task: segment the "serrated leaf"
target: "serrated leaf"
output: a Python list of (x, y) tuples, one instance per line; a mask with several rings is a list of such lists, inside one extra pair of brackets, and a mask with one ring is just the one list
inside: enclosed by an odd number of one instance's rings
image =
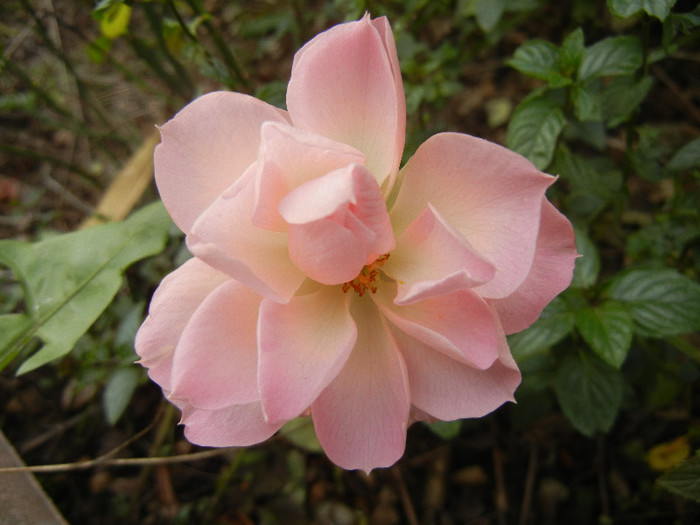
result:
[(606, 38), (585, 49), (579, 68), (578, 77), (581, 82), (596, 77), (607, 76), (630, 75), (642, 66), (644, 57), (641, 41), (637, 38), (632, 36), (619, 36)]
[(680, 466), (669, 471), (660, 477), (657, 482), (662, 487), (674, 493), (693, 500), (700, 502), (700, 454), (688, 460)]
[(657, 18), (663, 22), (668, 15), (676, 0), (607, 0), (608, 7), (612, 14), (622, 18), (628, 18), (643, 11), (649, 15)]
[(604, 362), (595, 356), (581, 353), (575, 355), (571, 355), (564, 360), (557, 372), (554, 384), (556, 396), (564, 414), (574, 427), (580, 432), (588, 437), (592, 437), (597, 433), (604, 433), (611, 429), (622, 402), (624, 386), (624, 380), (620, 371)]
[(20, 367), (19, 373), (24, 373), (68, 353), (77, 341), (110, 303), (122, 284), (122, 272), (135, 261), (160, 252), (164, 247), (171, 222), (161, 203), (155, 203), (144, 208), (124, 222), (112, 223), (54, 237), (35, 243), (28, 243), (12, 240), (0, 241), (0, 262), (10, 267), (23, 286), (25, 293), (26, 313), (0, 316), (0, 325), (6, 328), (0, 338), (0, 365), (5, 365), (16, 356), (32, 338), (38, 337), (44, 345)]
[(551, 161), (558, 138), (566, 122), (562, 108), (557, 102), (545, 97), (537, 97), (525, 101), (517, 107), (509, 124), (506, 136), (508, 147), (526, 157), (539, 169), (545, 169)]
[(598, 306), (581, 309), (576, 314), (576, 327), (583, 338), (596, 354), (607, 363), (617, 368), (621, 366), (625, 359), (631, 344), (633, 332), (633, 321), (631, 317), (623, 306), (613, 301), (609, 301)]
[(574, 314), (567, 303), (559, 297), (546, 307), (539, 319), (524, 331), (508, 336), (508, 343), (515, 360), (520, 363), (529, 358), (535, 356), (564, 339), (573, 329), (575, 320)]
[(585, 230), (575, 226), (575, 240), (577, 251), (582, 256), (576, 259), (574, 273), (571, 286), (577, 288), (588, 288), (594, 285), (597, 281), (601, 263), (599, 251)]
[(700, 137), (697, 137), (684, 145), (674, 154), (666, 166), (667, 169), (674, 171), (682, 171), (696, 168), (700, 168)]
[(614, 279), (609, 290), (609, 296), (622, 303), (635, 321), (635, 332), (645, 336), (660, 337), (684, 334), (700, 329), (700, 284), (670, 268), (635, 269), (618, 276)]
[(133, 367), (120, 369), (113, 373), (107, 382), (103, 396), (103, 406), (106, 418), (109, 423), (113, 425), (120, 419), (143, 375), (142, 369), (135, 366)]
[(559, 68), (560, 50), (553, 44), (544, 40), (530, 40), (517, 48), (512, 58), (507, 61), (507, 64), (523, 73), (538, 79), (548, 81), (560, 77)]
[(592, 86), (585, 86), (580, 84), (576, 84), (571, 91), (571, 95), (574, 106), (576, 117), (580, 122), (593, 121), (599, 121), (603, 120), (599, 92), (593, 89)]
[(603, 89), (601, 98), (602, 112), (606, 118), (606, 122), (609, 127), (614, 127), (626, 122), (646, 97), (653, 84), (653, 78), (648, 75), (638, 79), (633, 76), (625, 76), (614, 78)]

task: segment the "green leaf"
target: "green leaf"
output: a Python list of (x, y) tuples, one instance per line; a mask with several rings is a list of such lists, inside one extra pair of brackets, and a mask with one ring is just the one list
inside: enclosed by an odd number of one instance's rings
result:
[(689, 459), (679, 466), (663, 474), (657, 481), (658, 484), (667, 490), (687, 498), (700, 502), (700, 454)]
[(584, 52), (578, 74), (579, 80), (584, 81), (596, 77), (607, 76), (630, 75), (643, 65), (644, 56), (641, 42), (638, 38), (630, 36), (619, 36), (606, 38), (588, 47)]
[(19, 374), (29, 371), (70, 352), (78, 338), (82, 336), (110, 303), (122, 284), (122, 272), (134, 262), (163, 250), (171, 222), (161, 203), (154, 203), (134, 214), (126, 221), (108, 224), (58, 236), (32, 244), (13, 240), (0, 241), (0, 262), (10, 267), (23, 286), (25, 293), (26, 313), (0, 316), (0, 327), (4, 328), (0, 337), (0, 365), (5, 365), (20, 353), (32, 338), (38, 337), (44, 345), (20, 367)]
[(537, 321), (524, 331), (508, 336), (508, 343), (515, 360), (519, 363), (540, 353), (564, 339), (574, 328), (575, 316), (569, 305), (559, 296), (547, 306)]
[(631, 344), (633, 332), (633, 320), (624, 307), (617, 302), (609, 301), (598, 306), (581, 309), (576, 314), (576, 325), (582, 337), (595, 353), (607, 363), (617, 368), (621, 366), (625, 359)]
[(432, 423), (426, 423), (426, 426), (435, 434), (445, 440), (450, 440), (458, 436), (462, 425), (462, 420), (455, 420), (453, 421), (439, 421)]
[(539, 169), (545, 169), (551, 161), (558, 138), (566, 122), (562, 108), (557, 102), (545, 97), (535, 97), (524, 101), (516, 108), (509, 124), (506, 136), (508, 147), (526, 157)]
[(284, 425), (280, 431), (291, 443), (300, 448), (309, 452), (317, 453), (323, 450), (316, 435), (311, 418), (307, 417), (300, 417), (290, 421)]
[(593, 86), (584, 86), (580, 84), (576, 84), (571, 91), (571, 95), (574, 106), (576, 117), (580, 122), (593, 121), (603, 121), (599, 92), (591, 88)]
[(635, 269), (617, 276), (613, 281), (609, 290), (609, 295), (624, 305), (634, 320), (635, 324), (635, 332), (645, 336), (660, 337), (684, 334), (700, 329), (700, 284), (670, 268)]
[(624, 380), (620, 371), (595, 356), (581, 352), (566, 358), (557, 372), (554, 384), (556, 396), (564, 414), (574, 427), (585, 436), (592, 437), (599, 432), (604, 433), (610, 430), (621, 405), (624, 387)]
[(599, 251), (585, 230), (575, 226), (575, 239), (577, 251), (582, 256), (576, 259), (574, 273), (571, 286), (578, 288), (588, 288), (594, 285), (597, 281), (601, 263)]
[(531, 40), (526, 42), (516, 49), (512, 58), (507, 60), (507, 64), (525, 74), (541, 80), (557, 83), (564, 80), (566, 84), (570, 83), (571, 79), (565, 79), (559, 71), (560, 51), (554, 44), (544, 40)]
[(628, 121), (633, 112), (637, 110), (647, 95), (653, 84), (653, 78), (647, 75), (638, 80), (633, 76), (625, 76), (614, 78), (609, 82), (603, 90), (601, 99), (602, 107), (602, 112), (606, 119), (606, 122), (609, 127), (614, 127)]
[(504, 0), (477, 0), (474, 9), (477, 23), (484, 32), (489, 32), (494, 29), (500, 20), (505, 7)]
[(142, 369), (134, 366), (127, 368), (122, 368), (113, 373), (107, 382), (103, 396), (103, 406), (108, 423), (113, 425), (117, 422), (124, 412), (131, 398), (143, 375)]
[(700, 137), (697, 137), (684, 145), (674, 154), (666, 166), (667, 169), (674, 171), (683, 171), (693, 169), (700, 168)]
[(628, 18), (637, 14), (642, 11), (646, 12), (648, 15), (656, 17), (663, 22), (668, 15), (676, 0), (607, 0), (608, 7), (613, 15), (623, 18)]
[(571, 76), (576, 72), (582, 59), (585, 48), (584, 32), (580, 27), (568, 35), (562, 44), (560, 52), (559, 61), (560, 70), (566, 75)]

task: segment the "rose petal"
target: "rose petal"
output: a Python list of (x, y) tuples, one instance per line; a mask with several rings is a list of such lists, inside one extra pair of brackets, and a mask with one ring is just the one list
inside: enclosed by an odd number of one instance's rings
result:
[(238, 93), (224, 92), (214, 92), (199, 97), (184, 108), (172, 119), (160, 128), (161, 142), (155, 149), (154, 157), (156, 182), (162, 199), (171, 216), (178, 227), (187, 234), (196, 219), (221, 192), (235, 182), (255, 160), (258, 150), (261, 124), (266, 121), (286, 122), (284, 113), (271, 105), (249, 96)]
[(537, 170), (527, 159), (500, 146), (468, 135), (452, 133), (442, 133), (432, 137), (422, 144), (403, 170), (403, 180), (396, 202), (391, 211), (392, 221), (397, 235), (404, 231), (429, 203), (446, 222), (459, 232), (479, 254), (496, 268), (494, 278), (477, 288), (483, 297), (498, 298), (508, 296), (524, 281), (532, 264), (539, 225), (540, 212), (545, 190), (556, 179)]
[(205, 410), (186, 405), (180, 407), (182, 411), (181, 424), (185, 425), (185, 437), (192, 443), (202, 446), (214, 447), (247, 446), (256, 444), (266, 440), (281, 428), (282, 424), (270, 424), (266, 422), (259, 401), (244, 404), (230, 406), (215, 410)]
[(287, 223), (279, 216), (278, 207), (284, 196), (301, 184), (353, 163), (364, 164), (364, 157), (360, 152), (349, 146), (303, 130), (275, 122), (269, 122), (262, 125), (261, 142), (256, 185), (256, 203), (252, 222), (257, 226), (278, 231), (287, 231)]
[(284, 198), (280, 204), (280, 215), (289, 222), (289, 255), (294, 264), (311, 278), (324, 284), (339, 284), (354, 279), (366, 264), (370, 264), (381, 255), (393, 249), (394, 241), (390, 221), (380, 188), (370, 174), (361, 165), (353, 164), (301, 185)]
[(538, 319), (544, 307), (571, 284), (576, 257), (578, 257), (573, 229), (568, 219), (556, 210), (554, 206), (545, 199), (542, 205), (541, 221), (536, 250), (531, 270), (526, 279), (515, 292), (504, 298), (492, 301), (507, 334), (516, 333), (528, 327)]
[(440, 420), (453, 420), (463, 418), (481, 417), (491, 412), (507, 401), (514, 401), (513, 394), (520, 382), (520, 373), (499, 360), (486, 370), (479, 370), (454, 360), (411, 337), (403, 333), (395, 332), (395, 336), (407, 366), (412, 403), (419, 409)]
[(243, 404), (260, 400), (257, 385), (257, 344), (256, 329), (261, 296), (237, 282), (230, 280), (219, 287), (204, 300), (185, 328), (176, 348), (172, 368), (172, 399), (181, 399), (197, 408), (216, 410), (236, 404)]
[(405, 130), (405, 104), (395, 47), (386, 19), (371, 20), (367, 16), (359, 21), (338, 25), (317, 36), (300, 49), (295, 56), (287, 92), (287, 106), (294, 125), (352, 146), (362, 152), (367, 158), (366, 166), (380, 184), (397, 172), (402, 153)]
[(432, 297), (407, 305), (397, 306), (391, 302), (392, 287), (383, 282), (373, 297), (378, 303), (382, 312), (396, 327), (429, 346), (476, 369), (488, 369), (498, 357), (498, 332), (500, 328), (495, 321), (490, 306), (474, 291), (466, 289), (437, 297)]
[(473, 287), (486, 282), (493, 278), (495, 271), (494, 267), (477, 253), (463, 237), (441, 218), (438, 212), (429, 204), (404, 231), (397, 240), (396, 248), (392, 253), (383, 270), (399, 283), (396, 304), (404, 304), (416, 301), (427, 297), (449, 293), (464, 288)]
[(351, 312), (358, 328), (358, 339), (345, 366), (337, 377), (321, 394), (312, 406), (312, 415), (317, 436), (329, 458), (344, 469), (361, 469), (368, 472), (375, 468), (388, 466), (396, 462), (404, 451), (410, 403), (405, 367), (402, 359), (383, 319), (372, 301), (365, 298), (355, 298), (352, 303)]
[(284, 302), (290, 299), (306, 277), (289, 259), (287, 234), (271, 231), (254, 226), (251, 220), (255, 189), (255, 165), (253, 165), (240, 180), (222, 194), (197, 220), (187, 238), (187, 243), (190, 251), (213, 267), (227, 274), (236, 280), (250, 287), (265, 297)]
[(258, 330), (260, 343), (259, 364), (259, 384), (264, 412), (269, 422), (286, 421), (298, 416), (311, 405), (321, 392), (336, 376), (345, 363), (356, 340), (356, 328), (348, 310), (348, 297), (336, 288), (322, 287), (319, 291), (301, 296), (296, 296), (285, 305), (266, 300), (261, 305)]
[(137, 333), (135, 340), (135, 349), (140, 358), (140, 364), (148, 368), (148, 375), (168, 393), (171, 389), (170, 378), (173, 353), (184, 329), (195, 311), (209, 294), (229, 278), (224, 274), (220, 273), (196, 258), (192, 258), (164, 278), (153, 295), (149, 308), (149, 314)]

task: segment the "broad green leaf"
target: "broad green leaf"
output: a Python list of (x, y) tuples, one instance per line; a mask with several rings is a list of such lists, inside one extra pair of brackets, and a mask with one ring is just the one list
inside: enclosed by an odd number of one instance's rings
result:
[(643, 65), (644, 56), (641, 42), (638, 38), (630, 36), (619, 36), (606, 38), (585, 49), (579, 69), (578, 77), (581, 82), (596, 77), (607, 76), (630, 75)]
[(512, 58), (507, 61), (507, 64), (523, 73), (538, 79), (548, 81), (562, 78), (559, 70), (560, 50), (553, 44), (544, 40), (531, 40), (526, 42), (516, 49)]
[(562, 108), (557, 102), (545, 97), (536, 97), (525, 101), (517, 107), (509, 124), (506, 136), (508, 147), (526, 157), (539, 169), (545, 169), (551, 161), (558, 138), (566, 122)]
[(653, 84), (653, 78), (648, 75), (638, 79), (633, 76), (623, 76), (612, 79), (605, 87), (602, 92), (601, 102), (602, 104), (602, 112), (605, 117), (608, 126), (614, 127), (626, 122), (646, 97)]
[(143, 369), (137, 366), (133, 366), (128, 368), (122, 368), (113, 373), (107, 382), (103, 396), (103, 405), (107, 421), (112, 425), (116, 423), (122, 415), (128, 404), (135, 390), (143, 376)]
[(700, 137), (697, 137), (684, 145), (674, 154), (666, 166), (667, 169), (674, 171), (682, 171), (692, 169), (700, 168)]
[(651, 268), (649, 269), (635, 269), (617, 276), (613, 281), (609, 291), (610, 296), (625, 306), (635, 322), (635, 332), (645, 336), (660, 337), (683, 334), (700, 329), (700, 284), (670, 268)]
[(601, 263), (599, 251), (585, 230), (575, 226), (575, 239), (577, 251), (582, 256), (576, 259), (574, 273), (571, 286), (578, 288), (588, 288), (594, 285), (597, 281)]
[(571, 355), (564, 360), (556, 374), (554, 385), (556, 396), (564, 414), (577, 430), (588, 437), (592, 437), (597, 433), (605, 433), (611, 429), (622, 402), (624, 386), (624, 380), (620, 371), (593, 355), (580, 352), (575, 355)]
[(608, 7), (612, 14), (622, 18), (628, 18), (642, 11), (646, 12), (648, 15), (656, 17), (663, 22), (668, 15), (676, 0), (607, 0)]
[(625, 359), (631, 344), (633, 332), (633, 320), (624, 307), (617, 302), (609, 301), (598, 306), (581, 309), (576, 314), (576, 327), (583, 338), (596, 354), (607, 363), (617, 368), (621, 366)]
[(700, 455), (696, 455), (686, 461), (681, 465), (663, 474), (657, 481), (660, 486), (674, 493), (693, 500), (700, 502)]
[(38, 337), (44, 345), (20, 367), (20, 373), (29, 371), (70, 352), (78, 338), (83, 335), (109, 304), (122, 285), (122, 272), (134, 262), (159, 252), (164, 248), (171, 222), (161, 203), (155, 203), (144, 208), (125, 221), (107, 224), (50, 238), (36, 243), (28, 243), (12, 240), (0, 241), (0, 262), (10, 267), (23, 286), (25, 293), (26, 313), (0, 316), (0, 327), (4, 328), (0, 337), (0, 365), (5, 365), (16, 356), (32, 338)]
[(539, 319), (524, 331), (508, 336), (508, 343), (514, 358), (519, 363), (540, 353), (564, 339), (573, 329), (575, 320), (574, 313), (563, 299), (559, 297), (546, 307)]

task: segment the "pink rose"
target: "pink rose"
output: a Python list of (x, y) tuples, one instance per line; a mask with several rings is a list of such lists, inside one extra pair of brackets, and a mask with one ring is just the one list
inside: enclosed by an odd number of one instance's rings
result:
[(176, 224), (187, 234), (187, 244), (194, 257), (164, 279), (152, 299), (149, 315), (137, 335), (136, 348), (152, 379), (160, 384), (169, 400), (181, 409), (187, 439), (204, 446), (250, 445), (267, 439), (291, 419), (309, 414), (328, 458), (343, 468), (368, 470), (391, 465), (403, 455), (407, 426), (416, 420), (450, 420), (484, 416), (512, 398), (521, 377), (504, 335), (522, 330), (535, 321), (546, 304), (570, 284), (576, 253), (571, 223), (546, 200), (545, 191), (555, 181), (524, 158), (498, 145), (465, 134), (445, 133), (430, 137), (399, 172), (405, 133), (405, 103), (396, 50), (388, 20), (365, 18), (336, 26), (309, 41), (295, 56), (285, 111), (240, 93), (216, 92), (197, 98), (161, 128), (162, 141), (155, 151), (156, 179), (162, 199)]

